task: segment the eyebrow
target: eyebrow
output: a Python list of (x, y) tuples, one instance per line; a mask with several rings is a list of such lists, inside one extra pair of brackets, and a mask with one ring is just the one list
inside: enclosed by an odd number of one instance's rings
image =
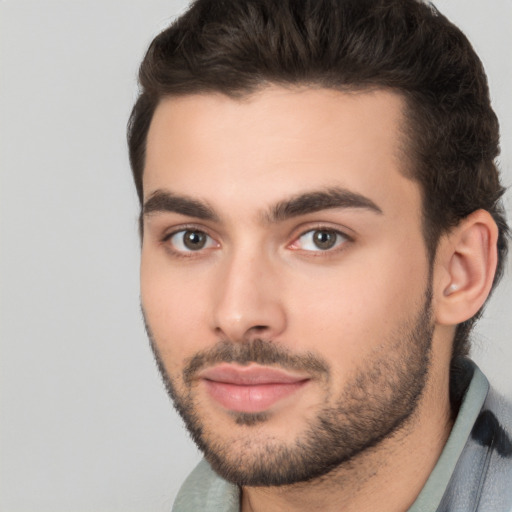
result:
[(156, 190), (148, 199), (144, 204), (143, 209), (143, 217), (153, 213), (166, 212), (171, 212), (181, 214), (185, 216), (194, 217), (202, 220), (219, 221), (219, 217), (209, 205), (201, 201), (182, 195), (178, 195), (168, 191), (160, 190)]
[[(271, 207), (264, 215), (264, 219), (270, 223), (280, 222), (292, 218), (325, 210), (342, 208), (347, 209), (362, 209), (378, 214), (383, 213), (380, 207), (370, 199), (358, 193), (339, 187), (333, 187), (323, 190), (313, 191), (299, 194), (289, 199), (280, 201)], [(143, 216), (161, 212), (171, 212), (210, 221), (219, 222), (220, 218), (211, 206), (202, 201), (163, 190), (156, 190), (143, 205)]]
[(324, 210), (341, 208), (346, 209), (363, 209), (378, 214), (383, 213), (380, 207), (370, 199), (358, 193), (339, 187), (333, 187), (325, 190), (315, 191), (300, 194), (289, 199), (279, 202), (271, 208), (269, 212), (266, 216), (270, 222), (277, 222), (286, 220), (295, 217)]

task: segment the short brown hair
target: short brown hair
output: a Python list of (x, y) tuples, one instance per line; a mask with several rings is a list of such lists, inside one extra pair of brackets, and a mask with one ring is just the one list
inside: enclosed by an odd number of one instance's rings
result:
[[(499, 149), (499, 125), (490, 103), (486, 76), (481, 62), (464, 34), (433, 7), (419, 0), (196, 0), (186, 12), (152, 41), (140, 68), (139, 77), (141, 92), (131, 114), (128, 127), (128, 141), (132, 171), (141, 205), (143, 196), (142, 182), (147, 134), (156, 106), (163, 97), (208, 92), (219, 92), (235, 98), (247, 95), (268, 84), (317, 86), (340, 90), (383, 88), (394, 90), (405, 98), (407, 106), (407, 135), (411, 177), (420, 184), (423, 197), (423, 232), (432, 263), (440, 236), (477, 209), (486, 209), (498, 225), (498, 264), (494, 286), (502, 275), (507, 248), (508, 229), (501, 201), (503, 192), (495, 162)], [(453, 350), (454, 356), (467, 354), (469, 350), (469, 332), (481, 312), (457, 327)]]

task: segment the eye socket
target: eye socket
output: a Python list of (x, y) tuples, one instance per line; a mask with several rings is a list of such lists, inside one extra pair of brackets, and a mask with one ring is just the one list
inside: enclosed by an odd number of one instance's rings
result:
[(216, 246), (215, 241), (203, 231), (191, 229), (184, 229), (171, 234), (164, 241), (169, 242), (174, 250), (180, 252), (195, 252), (212, 247)]
[(348, 237), (342, 233), (332, 229), (325, 228), (321, 229), (316, 229), (310, 230), (301, 235), (293, 244), (291, 248), (307, 251), (328, 251), (336, 248), (340, 246), (348, 240)]

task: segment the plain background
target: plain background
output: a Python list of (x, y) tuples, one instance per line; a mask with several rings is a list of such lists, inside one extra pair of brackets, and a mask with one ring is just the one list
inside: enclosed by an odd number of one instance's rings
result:
[[(146, 340), (139, 310), (138, 274), (137, 201), (130, 174), (125, 143), (125, 124), (136, 93), (136, 69), (150, 40), (187, 6), (185, 0), (0, 0), (0, 87), (1, 243), (0, 506), (0, 512), (145, 512), (169, 510), (181, 482), (199, 459), (163, 389)], [(500, 160), (505, 185), (512, 183), (512, 102), (509, 97), (512, 84), (512, 2), (508, 0), (442, 0), (436, 5), (465, 31), (483, 60), (489, 76), (493, 103), (502, 123), (502, 156)], [(512, 347), (510, 342), (512, 285), (509, 274), (494, 298), (475, 336), (474, 358), (503, 393), (512, 396)]]

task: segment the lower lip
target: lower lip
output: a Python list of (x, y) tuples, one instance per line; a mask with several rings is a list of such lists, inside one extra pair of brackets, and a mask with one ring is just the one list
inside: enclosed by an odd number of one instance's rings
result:
[(281, 400), (291, 395), (304, 386), (309, 380), (305, 380), (289, 383), (273, 383), (253, 385), (239, 385), (208, 380), (204, 380), (210, 396), (222, 406), (227, 409), (236, 412), (256, 413), (265, 411)]

